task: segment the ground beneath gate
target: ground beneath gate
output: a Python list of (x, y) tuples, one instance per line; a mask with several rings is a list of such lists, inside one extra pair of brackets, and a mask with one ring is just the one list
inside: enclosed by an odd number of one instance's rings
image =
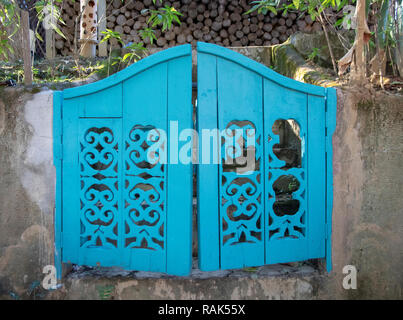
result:
[(112, 268), (73, 266), (71, 272), (66, 275), (60, 288), (52, 292), (47, 298), (54, 299), (98, 299), (102, 300), (123, 299), (148, 299), (152, 300), (165, 299), (173, 299), (177, 300), (184, 299), (316, 299), (319, 283), (328, 275), (320, 270), (316, 261), (312, 261), (300, 263), (278, 264), (250, 268), (204, 272), (197, 268), (197, 260), (194, 260), (191, 275), (184, 277), (172, 276), (161, 273), (138, 271), (129, 271), (118, 268)]

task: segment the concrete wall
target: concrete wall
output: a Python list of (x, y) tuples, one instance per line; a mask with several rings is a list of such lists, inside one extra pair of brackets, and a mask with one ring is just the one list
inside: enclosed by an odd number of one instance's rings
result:
[(53, 165), (52, 144), (52, 92), (48, 91), (32, 94), (21, 89), (1, 89), (0, 94), (0, 298), (13, 297), (29, 298), (41, 287), (37, 284), (43, 280), (42, 270), (45, 265), (53, 264), (53, 251), (54, 243), (53, 222), (55, 183), (55, 169)]
[[(356, 298), (403, 299), (403, 293), (403, 203), (402, 193), (403, 187), (403, 96), (393, 96), (385, 94), (349, 89), (338, 92), (337, 128), (333, 138), (334, 160), (333, 158), (334, 180), (333, 232), (332, 234), (334, 271), (324, 289), (324, 295), (348, 298)], [(348, 264), (356, 266), (358, 273), (358, 290), (347, 290), (341, 289), (342, 268)]]
[[(333, 250), (333, 273), (327, 274), (322, 271), (302, 272), (297, 269), (292, 272), (284, 271), (284, 265), (279, 272), (263, 268), (255, 274), (212, 274), (210, 280), (196, 270), (190, 278), (153, 278), (153, 275), (128, 273), (123, 277), (84, 274), (80, 277), (68, 277), (63, 281), (64, 287), (51, 293), (41, 288), (42, 270), (44, 266), (53, 263), (53, 220), (55, 173), (52, 161), (52, 92), (46, 90), (33, 94), (22, 89), (1, 89), (0, 94), (0, 299), (37, 299), (102, 298), (101, 290), (112, 288), (111, 299), (140, 298), (160, 299), (165, 297), (177, 299), (190, 298), (223, 298), (258, 299), (389, 298), (402, 299), (403, 274), (403, 198), (400, 193), (403, 188), (403, 98), (379, 93), (354, 91), (350, 89), (338, 90), (337, 128), (333, 139), (334, 153), (333, 165), (334, 171)], [(342, 267), (354, 264), (358, 271), (358, 290), (346, 290), (342, 288)]]

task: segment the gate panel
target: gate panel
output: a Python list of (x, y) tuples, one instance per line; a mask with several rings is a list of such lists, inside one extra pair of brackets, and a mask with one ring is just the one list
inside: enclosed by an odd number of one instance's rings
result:
[[(216, 125), (219, 130), (219, 164), (203, 164), (204, 153), (200, 157), (198, 188), (199, 210), (199, 246), (200, 266), (202, 270), (224, 269), (303, 260), (328, 256), (330, 263), (330, 252), (325, 250), (327, 239), (326, 234), (328, 217), (331, 180), (327, 174), (327, 168), (332, 164), (326, 156), (326, 146), (329, 142), (326, 136), (326, 109), (335, 110), (335, 100), (326, 106), (326, 95), (334, 90), (301, 83), (279, 75), (268, 68), (228, 49), (205, 43), (198, 43), (198, 111), (199, 131)], [(246, 164), (236, 162), (246, 154)], [(248, 129), (254, 129), (254, 135), (248, 134)], [(292, 139), (286, 137), (289, 132), (293, 134)], [(202, 134), (199, 145), (204, 146)], [(293, 148), (300, 152), (288, 153)], [(218, 185), (218, 195), (214, 191)], [(293, 142), (292, 148), (288, 144)]]
[[(61, 255), (61, 261), (93, 266), (119, 266), (132, 270), (156, 271), (182, 275), (190, 274), (191, 261), (192, 173), (191, 163), (174, 166), (166, 162), (171, 146), (169, 138), (169, 124), (173, 120), (178, 128), (192, 128), (191, 85), (191, 45), (172, 48), (146, 58), (116, 74), (93, 84), (66, 90), (56, 95), (55, 110), (62, 110), (61, 114), (55, 111), (56, 123), (62, 123), (62, 130), (55, 126), (55, 134), (59, 136), (62, 146), (61, 163), (56, 161), (58, 172), (57, 188), (61, 191), (61, 205), (57, 207), (56, 217), (61, 216), (61, 223), (57, 224), (56, 235), (62, 240), (56, 245)], [(180, 149), (184, 143), (173, 140), (173, 146)], [(181, 180), (181, 194), (176, 186)]]
[[(263, 184), (264, 168), (261, 164), (262, 144), (261, 138), (263, 131), (261, 118), (262, 102), (262, 79), (259, 75), (229, 61), (221, 58), (217, 58), (218, 108), (218, 128), (222, 132), (221, 149), (218, 182), (219, 186), (220, 218), (220, 263), (222, 269), (230, 269), (240, 266), (252, 266), (264, 264), (264, 250), (263, 229), (264, 223)], [(252, 153), (252, 158), (245, 163), (245, 149)], [(250, 139), (254, 143), (249, 145)]]
[(327, 189), (326, 182), (326, 130), (325, 125), (326, 111), (326, 104), (325, 97), (321, 97), (308, 95), (308, 139), (307, 143), (308, 173), (308, 179), (307, 183), (308, 187), (308, 244), (308, 259), (317, 258), (325, 257), (326, 235), (326, 193)]
[[(307, 94), (299, 91), (288, 89), (270, 80), (264, 79), (264, 116), (266, 151), (265, 163), (266, 169), (266, 213), (267, 217), (266, 246), (266, 263), (270, 264), (274, 263), (295, 261), (307, 259), (308, 247), (307, 242), (305, 237), (308, 233), (307, 228), (307, 201), (306, 197), (307, 193), (307, 155), (306, 151), (307, 129)], [(281, 144), (279, 133), (275, 134), (273, 129), (277, 120), (288, 120), (291, 119), (296, 121), (300, 128), (299, 136), (301, 140), (301, 158), (299, 166), (284, 170), (287, 162), (279, 159), (274, 151), (275, 147)], [(276, 181), (280, 181), (290, 174), (293, 178), (298, 180), (299, 186), (298, 190), (292, 193), (292, 198), (299, 202), (299, 206), (298, 211), (291, 215), (285, 214), (280, 216), (274, 212), (274, 207), (277, 203), (281, 203), (279, 199), (281, 195), (274, 187)]]
[[(163, 153), (167, 148), (167, 63), (154, 66), (140, 74), (125, 81), (123, 85), (123, 117), (125, 137), (123, 139), (125, 144), (124, 193), (125, 204), (124, 221), (125, 230), (124, 235), (124, 255), (125, 263), (130, 269), (156, 271), (163, 271), (166, 267), (166, 173), (166, 160)], [(152, 151), (162, 150), (159, 155), (162, 161), (158, 161), (158, 156), (153, 157)]]
[[(62, 193), (62, 209), (59, 214), (62, 218), (62, 223), (59, 230), (55, 231), (61, 233), (61, 258), (63, 262), (79, 263), (80, 231), (80, 176), (78, 164), (79, 154), (79, 146), (78, 142), (79, 136), (78, 109), (78, 105), (69, 99), (62, 102), (61, 110), (62, 128), (60, 133), (62, 138), (61, 169), (61, 179), (57, 182), (61, 185)], [(68, 140), (65, 136), (69, 136)], [(65, 174), (67, 172), (70, 174)]]
[[(168, 149), (167, 157), (169, 161), (167, 175), (167, 251), (167, 272), (172, 274), (185, 275), (189, 274), (192, 266), (192, 253), (193, 189), (193, 168), (192, 163), (193, 137), (193, 106), (191, 102), (192, 96), (192, 58), (189, 54), (188, 56), (169, 61), (167, 66), (168, 70), (168, 116), (170, 129), (168, 138), (172, 147)], [(173, 145), (178, 139), (176, 133), (180, 134), (177, 146)], [(177, 126), (177, 131), (173, 128)]]
[[(79, 166), (78, 164), (80, 191), (79, 196), (80, 200), (79, 213), (80, 238), (79, 247), (79, 264), (86, 265), (94, 265), (98, 263), (103, 266), (113, 266), (119, 259), (121, 224), (120, 220), (122, 209), (121, 193), (122, 187), (120, 178), (122, 145), (121, 140), (121, 119), (79, 119), (78, 141), (79, 147)], [(66, 214), (65, 221), (72, 220)], [(68, 191), (73, 192), (73, 189)]]
[(98, 91), (96, 95), (92, 97), (87, 95), (75, 99), (75, 103), (79, 104), (79, 116), (84, 118), (115, 117), (122, 117), (122, 84), (118, 82), (118, 84), (102, 90)]
[(197, 182), (198, 190), (197, 194), (198, 216), (198, 256), (200, 269), (207, 271), (220, 269), (220, 236), (219, 231), (220, 225), (218, 213), (219, 211), (219, 189), (218, 180), (219, 170), (218, 165), (210, 165), (213, 164), (218, 164), (218, 144), (219, 136), (218, 132), (214, 132), (218, 127), (217, 104), (217, 57), (213, 55), (198, 53), (197, 58), (198, 97), (197, 98), (197, 121), (199, 137), (199, 151), (199, 161), (197, 177)]

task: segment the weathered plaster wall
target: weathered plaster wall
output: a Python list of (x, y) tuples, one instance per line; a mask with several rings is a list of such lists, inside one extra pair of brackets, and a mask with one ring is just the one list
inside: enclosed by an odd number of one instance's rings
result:
[[(188, 278), (153, 278), (150, 274), (127, 273), (125, 277), (93, 275), (66, 278), (61, 289), (50, 293), (40, 288), (39, 282), (43, 280), (42, 267), (53, 262), (53, 218), (55, 173), (52, 161), (52, 95), (50, 91), (43, 91), (34, 95), (20, 90), (8, 89), (0, 92), (0, 299), (21, 298), (87, 299), (104, 297), (117, 299), (138, 298), (160, 299), (165, 297), (174, 299), (195, 298), (212, 299), (216, 298), (263, 299), (386, 298), (402, 299), (403, 276), (403, 198), (400, 193), (403, 188), (403, 176), (401, 172), (403, 165), (403, 98), (369, 92), (361, 92), (345, 89), (338, 91), (337, 128), (333, 139), (334, 155), (333, 161), (334, 171), (333, 249), (333, 270), (331, 274), (320, 272), (301, 273), (266, 269), (248, 275), (236, 273), (229, 275), (216, 275), (208, 280), (201, 274)], [(358, 270), (358, 290), (346, 290), (342, 288), (343, 268), (347, 264), (356, 266)]]
[[(344, 89), (343, 94), (339, 90), (338, 99), (337, 126), (333, 139), (334, 197), (332, 241), (333, 245), (333, 263), (334, 271), (324, 287), (323, 292), (325, 296), (345, 298), (358, 298), (403, 299), (403, 198), (401, 194), (403, 187), (403, 97), (371, 92), (361, 92), (357, 90)], [(342, 267), (349, 264), (357, 266), (357, 290), (343, 290), (342, 285)]]
[(52, 91), (41, 92), (33, 95), (22, 90), (7, 89), (0, 91), (0, 262), (0, 298), (29, 298), (41, 288), (39, 284), (43, 278), (42, 270), (45, 265), (53, 264), (53, 215), (54, 201), (55, 171), (52, 161)]

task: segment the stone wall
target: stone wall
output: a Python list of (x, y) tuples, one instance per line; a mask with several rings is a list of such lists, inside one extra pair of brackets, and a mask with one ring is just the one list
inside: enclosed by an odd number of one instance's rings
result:
[[(403, 179), (401, 172), (403, 165), (403, 97), (380, 93), (362, 92), (352, 89), (338, 89), (337, 128), (333, 138), (334, 196), (332, 243), (333, 271), (329, 274), (322, 271), (284, 271), (288, 266), (263, 267), (255, 274), (236, 273), (212, 274), (210, 278), (196, 269), (191, 278), (162, 277), (148, 273), (132, 275), (128, 273), (123, 277), (83, 274), (79, 277), (70, 276), (64, 279), (62, 288), (52, 292), (42, 289), (40, 284), (44, 277), (42, 273), (44, 265), (53, 264), (54, 236), (53, 230), (55, 171), (52, 161), (52, 91), (45, 89), (36, 94), (23, 89), (10, 88), (0, 90), (0, 299), (77, 298), (99, 298), (99, 290), (106, 286), (113, 286), (112, 298), (176, 298), (218, 298), (261, 299), (384, 298), (402, 299), (403, 272), (403, 198), (401, 194)], [(346, 290), (342, 288), (343, 275), (342, 270), (345, 265), (355, 265), (358, 271), (358, 290)]]

